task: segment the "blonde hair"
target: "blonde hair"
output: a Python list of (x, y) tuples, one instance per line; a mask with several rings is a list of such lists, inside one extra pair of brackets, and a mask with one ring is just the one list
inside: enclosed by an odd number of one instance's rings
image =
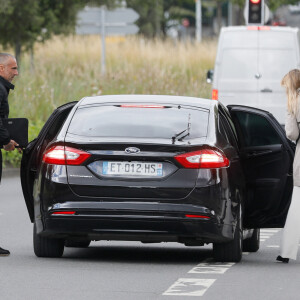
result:
[(298, 69), (294, 69), (290, 71), (282, 78), (281, 85), (286, 88), (287, 100), (287, 108), (289, 112), (290, 113), (295, 116), (297, 116), (296, 115), (298, 111), (298, 98), (300, 86), (300, 70)]

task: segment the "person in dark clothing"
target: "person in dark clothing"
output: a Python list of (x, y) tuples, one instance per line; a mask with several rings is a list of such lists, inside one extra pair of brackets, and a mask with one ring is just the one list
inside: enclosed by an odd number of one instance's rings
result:
[[(11, 89), (14, 89), (14, 85), (11, 83), (14, 77), (18, 75), (18, 69), (17, 62), (14, 56), (6, 53), (0, 53), (0, 148), (2, 148), (6, 151), (13, 151), (18, 144), (14, 140), (10, 139), (9, 133), (3, 125), (2, 119), (8, 118), (9, 112), (8, 96)], [(11, 253), (9, 251), (0, 247), (0, 256), (7, 256)], [(1, 183), (2, 167), (2, 154), (0, 149), (0, 181)]]

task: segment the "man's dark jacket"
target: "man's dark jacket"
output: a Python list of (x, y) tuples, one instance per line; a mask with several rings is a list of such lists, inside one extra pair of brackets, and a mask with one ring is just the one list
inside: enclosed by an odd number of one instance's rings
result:
[[(2, 77), (0, 75), (0, 148), (3, 148), (2, 147), (10, 142), (10, 137), (8, 132), (6, 128), (3, 127), (2, 119), (7, 118), (8, 118), (9, 112), (8, 97), (10, 89), (14, 89), (14, 85)], [(1, 182), (2, 168), (2, 158), (1, 149), (0, 151), (0, 180)]]

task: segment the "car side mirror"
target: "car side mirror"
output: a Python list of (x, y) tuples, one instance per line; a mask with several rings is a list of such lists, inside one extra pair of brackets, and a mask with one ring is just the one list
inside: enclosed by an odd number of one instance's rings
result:
[(206, 79), (207, 83), (211, 84), (213, 80), (214, 71), (215, 70), (211, 69), (207, 71), (207, 74)]

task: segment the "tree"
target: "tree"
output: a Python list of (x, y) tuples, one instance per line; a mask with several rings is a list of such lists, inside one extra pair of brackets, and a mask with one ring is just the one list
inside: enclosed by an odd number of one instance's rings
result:
[(152, 37), (156, 36), (165, 35), (168, 25), (168, 20), (180, 20), (185, 17), (191, 18), (194, 23), (195, 15), (195, 2), (190, 0), (146, 0), (142, 1), (138, 0), (127, 0), (126, 2), (128, 7), (130, 7), (137, 11), (140, 16), (137, 24), (140, 29), (140, 33), (148, 37)]
[(142, 0), (144, 1), (136, 0), (127, 0), (126, 2), (128, 7), (132, 8), (139, 14), (139, 18), (136, 22), (140, 29), (140, 33), (141, 33), (148, 37), (153, 37), (160, 34), (161, 22), (163, 17), (163, 13), (162, 0)]
[(220, 31), (222, 26), (222, 5), (227, 2), (229, 1), (221, 0), (215, 0), (217, 8), (217, 19), (218, 27), (218, 31)]
[[(83, 6), (91, 2), (86, 0), (61, 0), (57, 1), (53, 0), (0, 0), (0, 43), (5, 46), (12, 46), (15, 50), (15, 56), (19, 62), (22, 50), (26, 50), (33, 49), (35, 42), (42, 42), (50, 38), (54, 34), (67, 34), (74, 31), (77, 13)], [(96, 5), (111, 4), (117, 1), (107, 0), (92, 1)]]

